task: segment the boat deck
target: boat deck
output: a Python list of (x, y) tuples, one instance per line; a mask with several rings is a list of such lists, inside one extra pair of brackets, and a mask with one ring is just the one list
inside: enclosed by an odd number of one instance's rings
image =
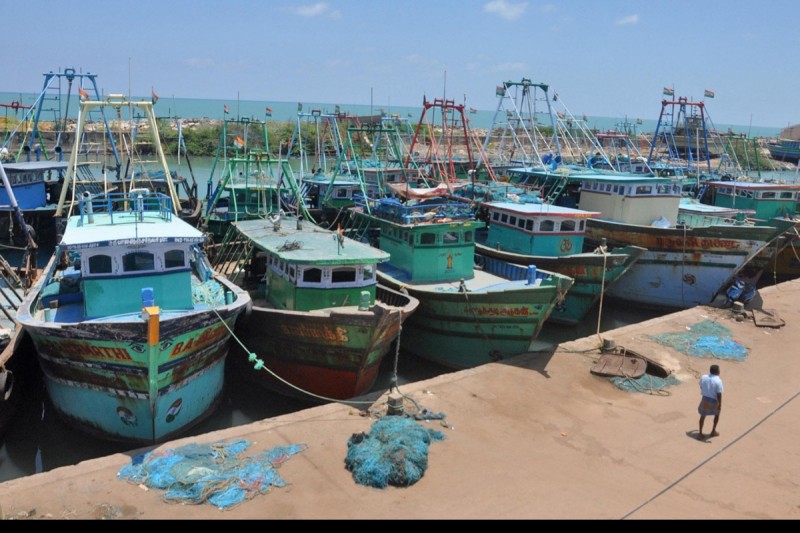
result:
[[(478, 269), (474, 269), (474, 278), (462, 280), (468, 292), (488, 292), (494, 290), (510, 290), (516, 288), (535, 287), (541, 285), (542, 279), (537, 277), (534, 283), (529, 285), (525, 279), (512, 280)], [(379, 265), (379, 272), (407, 285), (415, 287), (416, 289), (435, 292), (460, 292), (462, 281), (437, 282), (429, 283), (419, 283), (408, 281), (408, 276), (405, 271), (393, 267), (387, 263)], [(525, 267), (519, 266), (520, 272), (525, 272)]]

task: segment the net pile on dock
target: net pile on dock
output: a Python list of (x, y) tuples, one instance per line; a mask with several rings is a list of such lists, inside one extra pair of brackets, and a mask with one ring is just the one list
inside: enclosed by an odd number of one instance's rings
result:
[(444, 433), (424, 428), (412, 419), (401, 416), (386, 416), (373, 423), (370, 432), (353, 434), (348, 441), (348, 450), (345, 462), (346, 468), (353, 473), (354, 480), (359, 484), (383, 489), (389, 485), (398, 486), (409, 486), (421, 479), (428, 467), (428, 450), (431, 442), (445, 439)]
[(196, 504), (209, 503), (221, 509), (228, 508), (267, 492), (273, 487), (284, 487), (285, 482), (276, 469), (292, 456), (306, 449), (306, 444), (278, 446), (250, 456), (242, 456), (251, 444), (246, 439), (230, 442), (219, 442), (208, 444), (189, 444), (175, 449), (157, 450), (134, 457), (131, 462), (119, 471), (118, 476), (130, 482), (165, 491), (164, 499), (171, 503)]
[(685, 332), (666, 333), (650, 336), (654, 340), (663, 345), (669, 346), (690, 356), (709, 357), (732, 360), (744, 360), (747, 356), (748, 351), (746, 347), (738, 343), (730, 338), (731, 331), (723, 325), (713, 321), (707, 320), (698, 323), (688, 328)]

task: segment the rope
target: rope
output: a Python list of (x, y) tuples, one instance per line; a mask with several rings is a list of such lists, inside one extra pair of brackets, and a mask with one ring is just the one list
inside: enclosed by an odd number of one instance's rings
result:
[(602, 340), (600, 336), (601, 320), (602, 316), (603, 304), (605, 289), (604, 287), (606, 274), (608, 253), (606, 249), (602, 246), (597, 248), (603, 255), (603, 269), (601, 283), (601, 290), (599, 304), (596, 335)]
[[(319, 395), (303, 389), (287, 381), (266, 366), (263, 360), (258, 358), (258, 356), (247, 347), (222, 318), (215, 308), (211, 308), (218, 317), (229, 332), (231, 336), (248, 355), (248, 361), (252, 363), (255, 370), (263, 370), (267, 372), (272, 376), (287, 386), (297, 391), (307, 395), (324, 401), (333, 402), (339, 402), (351, 404), (373, 405), (374, 401), (345, 400), (327, 397), (322, 395)], [(398, 334), (398, 351), (399, 349), (399, 332)], [(394, 379), (396, 383), (396, 373)]]

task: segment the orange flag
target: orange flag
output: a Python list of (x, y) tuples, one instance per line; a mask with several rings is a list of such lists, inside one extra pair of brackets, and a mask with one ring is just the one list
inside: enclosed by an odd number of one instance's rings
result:
[(86, 91), (82, 88), (78, 88), (78, 91), (82, 100), (88, 100), (89, 96), (88, 92)]

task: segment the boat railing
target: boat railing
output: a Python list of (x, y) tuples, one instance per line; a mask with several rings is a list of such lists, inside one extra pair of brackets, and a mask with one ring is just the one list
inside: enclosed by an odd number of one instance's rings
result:
[(173, 208), (171, 198), (164, 194), (151, 191), (147, 189), (134, 189), (126, 193), (116, 192), (97, 195), (91, 195), (87, 191), (79, 201), (79, 225), (94, 223), (94, 214), (104, 213), (109, 215), (111, 224), (114, 224), (114, 215), (135, 214), (139, 222), (147, 218), (156, 218), (166, 221), (171, 221), (173, 214)]

